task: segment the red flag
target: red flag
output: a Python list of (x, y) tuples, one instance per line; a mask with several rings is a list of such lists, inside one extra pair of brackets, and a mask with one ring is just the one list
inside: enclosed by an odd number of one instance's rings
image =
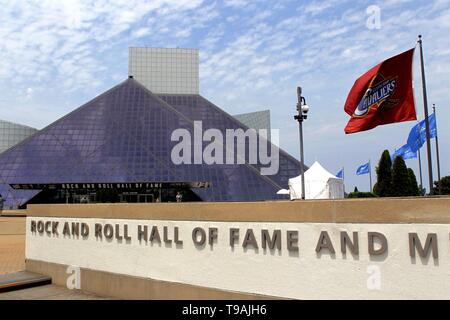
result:
[(355, 82), (347, 98), (344, 109), (351, 117), (345, 129), (346, 134), (369, 130), (379, 125), (412, 120), (416, 120), (416, 113), (415, 109), (412, 85), (412, 65), (414, 48), (384, 61), (372, 68), (359, 78)]

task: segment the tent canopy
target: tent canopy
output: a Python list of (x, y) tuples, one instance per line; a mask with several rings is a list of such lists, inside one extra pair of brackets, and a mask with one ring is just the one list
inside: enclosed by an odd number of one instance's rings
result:
[[(322, 167), (319, 162), (316, 161), (305, 173), (305, 199), (335, 199), (344, 198), (344, 186), (343, 179), (338, 178)], [(301, 199), (302, 188), (301, 181), (301, 174), (299, 176), (289, 179), (289, 188), (291, 200), (294, 199)]]

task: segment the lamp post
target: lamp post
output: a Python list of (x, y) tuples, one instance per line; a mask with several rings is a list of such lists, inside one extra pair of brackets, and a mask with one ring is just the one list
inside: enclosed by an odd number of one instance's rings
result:
[(297, 109), (298, 114), (294, 116), (294, 119), (298, 121), (299, 123), (300, 150), (300, 164), (301, 184), (302, 188), (301, 197), (304, 201), (305, 197), (305, 186), (304, 167), (304, 163), (303, 140), (303, 132), (302, 125), (303, 121), (307, 119), (307, 114), (309, 110), (309, 106), (306, 104), (306, 100), (302, 95), (302, 88), (297, 86), (297, 94), (298, 98)]

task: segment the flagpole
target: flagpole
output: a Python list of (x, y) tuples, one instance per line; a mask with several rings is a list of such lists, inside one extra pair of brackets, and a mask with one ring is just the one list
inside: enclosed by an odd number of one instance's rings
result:
[(423, 54), (422, 41), (422, 37), (420, 34), (418, 37), (419, 48), (420, 48), (421, 67), (422, 83), (423, 93), (424, 113), (426, 130), (427, 150), (428, 165), (429, 185), (429, 194), (432, 195), (433, 193), (433, 179), (432, 164), (431, 153), (430, 132), (430, 128), (428, 116), (429, 116), (428, 111), (427, 93), (426, 88), (425, 72)]
[(420, 148), (417, 150), (418, 154), (419, 169), (420, 181), (420, 186), (421, 190), (420, 191), (422, 196), (423, 183), (422, 174), (421, 163), (421, 159)]
[[(436, 135), (435, 137), (436, 149), (437, 165), (438, 181), (440, 181), (441, 177), (440, 172), (440, 166), (439, 147), (438, 139), (437, 126), (437, 120), (435, 104), (433, 104), (433, 113), (435, 117), (436, 127)], [(440, 182), (438, 182), (439, 195), (440, 193), (441, 195), (441, 186)]]
[(369, 160), (369, 174), (370, 184), (370, 188), (369, 192), (372, 192), (372, 180), (371, 171), (371, 167), (370, 158)]
[(345, 196), (345, 174), (344, 167), (342, 167), (342, 177), (344, 188), (344, 198)]

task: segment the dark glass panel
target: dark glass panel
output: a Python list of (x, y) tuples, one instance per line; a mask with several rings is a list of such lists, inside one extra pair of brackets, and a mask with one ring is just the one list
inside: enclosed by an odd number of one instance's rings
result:
[(176, 165), (171, 162), (171, 151), (176, 142), (171, 142), (171, 134), (175, 129), (184, 128), (193, 135), (193, 120), (203, 120), (203, 131), (213, 127), (222, 130), (239, 128), (246, 129), (242, 124), (199, 95), (156, 96), (135, 81), (130, 79), (108, 91), (52, 124), (18, 145), (0, 155), (0, 193), (7, 199), (5, 204), (13, 206), (22, 205), (39, 191), (13, 190), (7, 184), (22, 183), (112, 182), (160, 181), (165, 182), (208, 181), (213, 185), (208, 189), (192, 189), (202, 199), (208, 201), (240, 201), (277, 199), (276, 190), (287, 187), (287, 179), (298, 174), (298, 161), (281, 151), (280, 168), (279, 174), (272, 176), (260, 176), (260, 164), (224, 165), (188, 164)]

